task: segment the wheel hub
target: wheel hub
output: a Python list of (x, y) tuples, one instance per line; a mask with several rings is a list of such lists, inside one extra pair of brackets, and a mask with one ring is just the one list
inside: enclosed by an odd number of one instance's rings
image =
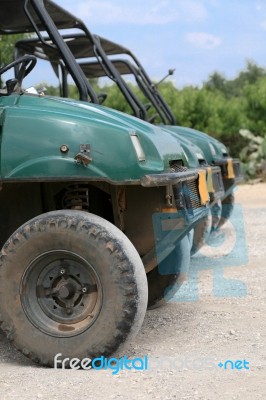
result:
[(70, 284), (63, 284), (58, 290), (59, 299), (69, 299), (73, 298), (73, 297), (75, 293), (75, 287)]
[(99, 278), (92, 266), (85, 260), (79, 256), (70, 252), (64, 251), (52, 251), (42, 255), (32, 262), (28, 268), (23, 278), (21, 298), (24, 309), (29, 319), (36, 325), (36, 321), (39, 321), (38, 328), (44, 328), (46, 332), (53, 333), (58, 330), (59, 325), (65, 324), (73, 330), (80, 330), (82, 326), (88, 326), (92, 324), (98, 316), (102, 302), (101, 286)]

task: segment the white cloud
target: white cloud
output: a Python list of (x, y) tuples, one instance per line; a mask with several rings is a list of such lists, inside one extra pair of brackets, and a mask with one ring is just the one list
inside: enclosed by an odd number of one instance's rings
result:
[(256, 5), (256, 9), (257, 11), (261, 11), (262, 9), (262, 5), (260, 1), (258, 1)]
[(205, 19), (207, 15), (207, 11), (201, 2), (193, 0), (142, 0), (128, 1), (125, 3), (119, 0), (114, 1), (106, 0), (102, 1), (94, 0), (82, 1), (76, 4), (70, 3), (66, 6), (67, 9), (82, 19), (89, 21), (90, 19), (99, 23), (106, 24), (125, 23), (139, 25), (154, 24), (161, 25), (177, 21), (185, 20), (190, 21), (196, 21)]
[(266, 30), (266, 20), (262, 20), (264, 21), (261, 21), (260, 26), (263, 30)]
[(222, 39), (220, 37), (210, 34), (202, 32), (191, 32), (186, 35), (186, 41), (190, 43), (196, 47), (201, 49), (212, 50), (218, 47), (222, 43)]

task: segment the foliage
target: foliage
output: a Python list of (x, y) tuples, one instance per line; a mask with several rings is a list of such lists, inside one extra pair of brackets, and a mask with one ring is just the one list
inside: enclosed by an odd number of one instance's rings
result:
[(244, 70), (240, 72), (236, 78), (231, 80), (227, 80), (223, 75), (216, 71), (210, 75), (208, 81), (204, 82), (203, 86), (210, 91), (218, 91), (224, 94), (228, 98), (230, 98), (243, 95), (243, 90), (246, 85), (251, 85), (257, 82), (261, 78), (266, 76), (266, 70), (258, 66), (252, 61), (248, 59), (246, 66)]
[[(14, 46), (16, 42), (17, 41), (21, 39), (26, 38), (30, 36), (29, 34), (14, 34), (10, 35), (0, 35), (0, 68), (1, 68), (6, 65), (13, 61), (14, 57)], [(0, 86), (2, 82), (0, 79)]]
[(59, 87), (56, 87), (49, 85), (45, 82), (40, 82), (39, 84), (35, 86), (35, 89), (39, 92), (44, 92), (46, 96), (47, 95), (54, 96), (59, 96)]
[(0, 67), (1, 67), (9, 63), (13, 60), (14, 45), (16, 41), (29, 36), (30, 35), (18, 34), (14, 34), (12, 35), (0, 35)]
[(248, 130), (243, 129), (238, 133), (247, 140), (246, 146), (241, 150), (240, 154), (240, 158), (243, 163), (245, 173), (248, 178), (253, 178), (257, 176), (262, 176), (265, 180), (266, 176), (266, 135), (263, 137), (255, 135)]

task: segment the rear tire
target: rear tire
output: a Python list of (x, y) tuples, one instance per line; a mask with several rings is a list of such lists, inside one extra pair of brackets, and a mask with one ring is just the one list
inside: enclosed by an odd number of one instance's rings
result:
[(62, 353), (61, 359), (68, 357), (81, 359), (89, 357), (91, 359), (100, 355), (109, 356), (139, 331), (144, 318), (147, 306), (147, 281), (143, 264), (134, 246), (120, 230), (107, 221), (95, 215), (79, 211), (63, 210), (41, 215), (27, 222), (12, 235), (3, 247), (0, 257), (0, 303), (1, 327), (13, 345), (29, 358), (43, 365), (53, 366), (55, 354)]

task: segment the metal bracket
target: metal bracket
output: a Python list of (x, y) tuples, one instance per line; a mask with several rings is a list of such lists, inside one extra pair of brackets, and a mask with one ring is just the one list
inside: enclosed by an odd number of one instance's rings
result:
[(80, 147), (80, 151), (74, 158), (77, 162), (78, 163), (82, 164), (85, 166), (87, 166), (92, 160), (92, 158), (90, 156), (90, 145), (88, 144), (81, 144)]

